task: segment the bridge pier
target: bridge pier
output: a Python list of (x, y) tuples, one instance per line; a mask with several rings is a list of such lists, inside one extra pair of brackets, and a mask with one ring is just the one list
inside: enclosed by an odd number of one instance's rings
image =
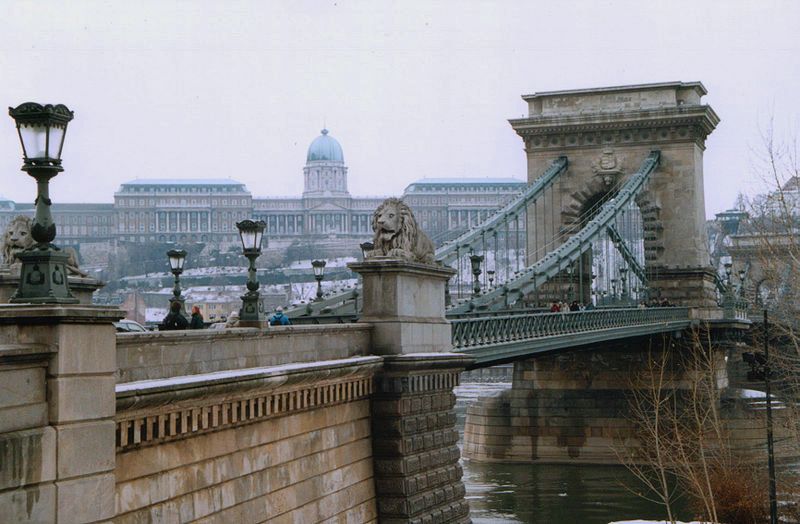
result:
[[(463, 455), (472, 460), (490, 462), (611, 464), (619, 464), (618, 453), (624, 455), (639, 446), (630, 416), (630, 394), (635, 385), (635, 377), (646, 368), (649, 348), (657, 359), (663, 350), (679, 355), (682, 351), (671, 337), (636, 338), (633, 343), (604, 344), (563, 353), (546, 355), (515, 362), (512, 388), (497, 396), (483, 398), (468, 408), (464, 434)], [(701, 371), (691, 367), (678, 356), (674, 359), (670, 377), (664, 384), (664, 388), (686, 390)], [(718, 374), (716, 379), (718, 389), (727, 386), (723, 351), (715, 348), (713, 357)]]
[(451, 328), (445, 317), (445, 284), (454, 273), (453, 269), (374, 257), (362, 263), (350, 264), (351, 268), (363, 276), (364, 302), (361, 320), (373, 324), (372, 351), (385, 357), (383, 370), (375, 378), (375, 390), (372, 400), (373, 453), (377, 508), (380, 522), (387, 524), (441, 522), (465, 524), (471, 522), (463, 484), (454, 409), (455, 399), (453, 389), (458, 383), (459, 375), (473, 359), (464, 355), (452, 353)]

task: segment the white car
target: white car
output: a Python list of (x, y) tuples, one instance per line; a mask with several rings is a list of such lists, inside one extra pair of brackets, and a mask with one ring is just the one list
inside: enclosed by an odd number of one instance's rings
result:
[(125, 333), (130, 332), (147, 332), (148, 330), (143, 326), (137, 322), (132, 320), (127, 319), (123, 319), (117, 322), (113, 322), (117, 332)]

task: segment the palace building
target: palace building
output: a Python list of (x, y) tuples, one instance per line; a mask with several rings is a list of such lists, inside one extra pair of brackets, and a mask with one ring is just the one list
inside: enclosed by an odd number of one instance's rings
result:
[[(76, 247), (82, 253), (91, 245), (94, 251), (100, 243), (112, 248), (122, 243), (203, 243), (223, 251), (240, 244), (235, 223), (247, 218), (261, 219), (266, 223), (265, 245), (272, 248), (287, 247), (302, 238), (318, 241), (325, 246), (341, 245), (353, 248), (372, 236), (371, 215), (385, 197), (362, 197), (350, 195), (347, 182), (348, 171), (342, 146), (325, 128), (310, 144), (303, 169), (304, 189), (302, 195), (285, 197), (273, 196), (255, 197), (243, 183), (231, 179), (143, 178), (123, 183), (115, 194), (113, 203), (54, 204), (52, 209), (58, 230), (57, 243)], [(420, 226), (439, 244), (479, 223), (525, 187), (525, 181), (509, 178), (422, 178), (410, 184), (402, 196), (414, 211)], [(0, 198), (0, 227), (17, 214), (33, 215), (33, 204), (19, 204)]]

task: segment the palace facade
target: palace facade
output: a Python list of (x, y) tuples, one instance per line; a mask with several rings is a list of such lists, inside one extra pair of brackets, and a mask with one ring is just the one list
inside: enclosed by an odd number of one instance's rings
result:
[[(58, 231), (57, 243), (76, 247), (80, 253), (105, 245), (110, 249), (121, 243), (205, 243), (221, 250), (240, 244), (235, 223), (249, 217), (262, 220), (268, 225), (264, 240), (269, 247), (285, 247), (302, 238), (322, 241), (327, 245), (339, 243), (350, 245), (371, 238), (371, 215), (385, 197), (358, 197), (350, 194), (347, 183), (347, 169), (341, 144), (324, 128), (309, 146), (303, 171), (304, 189), (302, 195), (286, 197), (254, 197), (243, 183), (230, 179), (138, 179), (123, 183), (115, 194), (113, 203), (54, 204), (52, 208)], [(422, 229), (438, 244), (479, 223), (525, 187), (526, 182), (511, 178), (424, 178), (411, 183), (402, 196), (412, 208)], [(4, 227), (15, 214), (34, 215), (33, 204), (18, 204), (0, 197), (0, 227)]]

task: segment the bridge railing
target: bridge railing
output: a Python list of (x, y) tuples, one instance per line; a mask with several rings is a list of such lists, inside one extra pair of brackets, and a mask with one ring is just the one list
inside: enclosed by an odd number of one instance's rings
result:
[(556, 313), (537, 313), (522, 315), (509, 315), (455, 319), (452, 323), (452, 342), (455, 350), (488, 345), (498, 345), (517, 341), (608, 329), (662, 323), (689, 319), (690, 312), (688, 307), (665, 307), (663, 308), (632, 308), (610, 309)]

